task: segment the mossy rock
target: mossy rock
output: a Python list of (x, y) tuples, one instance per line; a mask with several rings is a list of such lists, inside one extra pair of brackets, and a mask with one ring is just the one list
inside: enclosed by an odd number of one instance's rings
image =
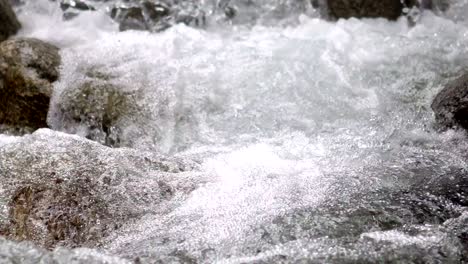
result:
[(108, 81), (110, 77), (104, 74), (97, 72), (88, 75), (96, 78), (87, 80), (73, 88), (63, 91), (58, 102), (58, 111), (66, 131), (75, 132), (79, 131), (70, 131), (73, 127), (85, 130), (84, 136), (105, 145), (113, 147), (121, 147), (121, 138), (125, 125), (129, 123), (138, 116), (138, 108), (135, 92), (126, 92), (116, 85)]
[(59, 49), (52, 45), (36, 39), (31, 39), (21, 38), (19, 39), (11, 39), (0, 44), (0, 125), (6, 126), (18, 130), (34, 130), (38, 128), (47, 127), (47, 114), (52, 93), (52, 83), (58, 79), (58, 68), (60, 61)]

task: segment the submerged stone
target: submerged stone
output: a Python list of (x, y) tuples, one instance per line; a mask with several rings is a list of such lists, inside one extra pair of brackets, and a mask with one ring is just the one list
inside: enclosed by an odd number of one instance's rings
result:
[(58, 79), (58, 69), (61, 60), (58, 48), (52, 45), (37, 39), (20, 38), (6, 41), (0, 44), (0, 124), (15, 129), (20, 129), (29, 128), (33, 130), (42, 127), (47, 127), (46, 121), (50, 98), (52, 94), (52, 83)]
[(21, 27), (21, 25), (18, 20), (10, 4), (9, 0), (0, 0), (0, 42), (6, 39), (10, 36), (16, 34), (16, 33)]

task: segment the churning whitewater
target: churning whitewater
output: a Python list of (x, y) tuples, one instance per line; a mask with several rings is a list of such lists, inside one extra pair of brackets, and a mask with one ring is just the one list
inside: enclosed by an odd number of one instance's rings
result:
[[(466, 253), (466, 247), (456, 238), (467, 234), (468, 215), (463, 182), (468, 146), (464, 132), (451, 130), (442, 133), (436, 132), (430, 104), (437, 92), (468, 65), (468, 1), (454, 1), (445, 13), (436, 14), (430, 11), (418, 13), (414, 27), (405, 16), (394, 22), (383, 19), (350, 19), (331, 22), (322, 19), (312, 6), (303, 9), (286, 1), (271, 1), (235, 21), (225, 22), (213, 15), (208, 17), (204, 28), (175, 25), (162, 32), (130, 31), (121, 32), (104, 11), (84, 12), (72, 20), (64, 20), (56, 2), (36, 0), (16, 8), (23, 27), (19, 35), (45, 40), (60, 47), (62, 59), (60, 79), (56, 82), (47, 121), (50, 127), (22, 137), (0, 135), (1, 168), (13, 170), (16, 159), (23, 155), (35, 161), (34, 169), (63, 171), (99, 169), (102, 179), (116, 180), (110, 188), (96, 187), (96, 193), (111, 205), (107, 209), (112, 217), (121, 221), (115, 231), (103, 233), (98, 244), (76, 249), (58, 248), (51, 252), (22, 243), (0, 239), (0, 256), (6, 259), (67, 263), (74, 261), (103, 263), (238, 263), (365, 263), (380, 261), (431, 263), (457, 263)], [(76, 91), (91, 82), (104, 89), (112, 85), (114, 94), (125, 95), (124, 114), (109, 129), (119, 136), (107, 138), (69, 115), (76, 103)], [(0, 213), (8, 215), (6, 196), (9, 182), (0, 184)], [(103, 107), (97, 94), (89, 112)], [(104, 144), (121, 148), (109, 148), (90, 141), (86, 137)]]

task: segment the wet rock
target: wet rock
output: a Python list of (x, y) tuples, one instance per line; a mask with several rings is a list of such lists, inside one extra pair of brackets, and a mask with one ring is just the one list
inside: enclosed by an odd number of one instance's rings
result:
[[(306, 14), (310, 12), (312, 7), (322, 10), (326, 10), (326, 6), (323, 0), (318, 1), (318, 0), (278, 1), (249, 1), (221, 0), (217, 2), (217, 11), (211, 14), (206, 10), (210, 17), (214, 17), (219, 21), (229, 21), (229, 24), (248, 24), (252, 25), (257, 24), (262, 24), (270, 26), (281, 24), (288, 24), (293, 21), (292, 17), (302, 14)], [(203, 22), (203, 16), (201, 16), (202, 20)]]
[(235, 17), (237, 13), (237, 11), (234, 7), (228, 6), (226, 6), (223, 10), (227, 18), (231, 19)]
[(289, 215), (277, 218), (271, 223), (260, 229), (260, 233), (264, 240), (274, 245), (281, 244), (300, 239), (315, 239), (325, 237), (335, 239), (343, 239), (349, 241), (357, 241), (363, 233), (380, 231), (400, 230), (409, 224), (416, 225), (443, 224), (448, 219), (460, 216), (460, 209), (444, 198), (420, 193), (411, 193), (406, 191), (392, 192), (385, 190), (366, 194), (359, 194), (337, 203), (329, 203), (318, 208), (299, 210)]
[(389, 19), (390, 20), (395, 20), (402, 15), (405, 7), (410, 7), (416, 5), (418, 1), (412, 0), (407, 0), (403, 3), (399, 0), (384, 0), (380, 1), (368, 0), (327, 0), (329, 15), (333, 18), (348, 18), (352, 17), (361, 18), (367, 17), (372, 18), (376, 18), (380, 17)]
[(125, 137), (125, 128), (136, 119), (144, 117), (139, 111), (137, 96), (136, 92), (125, 91), (123, 88), (111, 81), (112, 77), (95, 71), (87, 73), (89, 79), (83, 82), (78, 82), (75, 86), (69, 87), (59, 95), (60, 99), (57, 103), (55, 115), (60, 116), (55, 118), (60, 120), (60, 127), (53, 127), (56, 129), (63, 130), (70, 133), (79, 134), (87, 138), (98, 142), (107, 146), (116, 147), (126, 146), (121, 141), (122, 137)]
[[(395, 263), (425, 263), (436, 260), (442, 263), (463, 263), (464, 248), (455, 235), (441, 227), (445, 220), (460, 216), (460, 210), (453, 208), (446, 200), (434, 197), (425, 197), (421, 195), (395, 192), (386, 194), (367, 195), (344, 201), (344, 204), (336, 204), (315, 209), (297, 211), (291, 214), (277, 218), (256, 231), (269, 246), (262, 245), (262, 248), (278, 248), (304, 243), (302, 247), (308, 248), (309, 252), (315, 252), (311, 260), (309, 255), (298, 263), (314, 263), (318, 262), (343, 263), (374, 263), (378, 262)], [(296, 254), (286, 256), (285, 263), (296, 263)], [(270, 258), (264, 263), (271, 263)]]
[[(317, 207), (306, 208), (290, 212), (273, 219), (257, 228), (255, 232), (268, 246), (256, 245), (252, 248), (264, 252), (265, 248), (280, 248), (289, 244), (304, 243), (310, 252), (314, 252), (313, 261), (339, 263), (373, 263), (381, 261), (392, 263), (400, 262), (411, 263), (420, 260), (424, 263), (436, 260), (443, 263), (464, 263), (468, 242), (464, 244), (461, 238), (466, 230), (466, 217), (464, 212), (466, 204), (464, 197), (468, 188), (467, 172), (454, 170), (440, 176), (423, 177), (400, 188), (382, 188), (372, 191), (365, 190), (342, 198), (338, 201), (331, 199)], [(287, 257), (286, 263), (295, 262), (296, 253)], [(286, 249), (278, 252), (288, 252)]]
[(52, 83), (57, 80), (59, 75), (58, 68), (60, 61), (59, 49), (52, 45), (36, 39), (19, 38), (6, 41), (0, 44), (0, 124), (6, 126), (16, 129), (22, 129), (26, 128), (35, 129), (43, 127), (48, 127), (46, 121), (50, 98), (52, 94)]
[[(60, 241), (70, 240), (67, 245), (72, 246), (85, 245), (100, 238), (104, 233), (109, 232), (106, 227), (103, 231), (99, 225), (109, 225), (110, 220), (105, 218), (109, 213), (109, 208), (100, 200), (93, 197), (92, 193), (96, 192), (94, 185), (89, 178), (85, 178), (80, 181), (71, 183), (67, 186), (61, 185), (65, 182), (62, 179), (58, 178), (43, 184), (36, 184), (24, 186), (16, 190), (9, 204), (10, 210), (10, 224), (6, 226), (6, 235), (17, 240), (33, 240), (43, 246), (52, 247)], [(37, 224), (37, 220), (45, 220), (43, 223)], [(97, 223), (101, 221), (108, 222), (103, 224)], [(42, 230), (46, 229), (46, 235)]]
[(170, 10), (168, 6), (162, 3), (156, 3), (148, 1), (143, 1), (141, 5), (130, 7), (114, 7), (111, 11), (111, 17), (119, 23), (119, 31), (132, 30), (146, 30), (153, 29), (157, 31), (168, 27), (167, 22), (163, 20), (170, 15)]
[[(205, 13), (202, 9), (202, 4), (196, 1), (156, 1), (152, 0), (130, 1), (126, 1), (70, 0), (61, 0), (60, 5), (64, 13), (64, 19), (68, 20), (72, 19), (84, 11), (100, 9), (104, 11), (110, 10), (109, 14), (112, 19), (118, 23), (120, 31), (133, 30), (146, 30), (156, 32), (164, 30), (177, 23), (182, 23), (192, 26), (203, 26), (206, 24)], [(227, 16), (235, 16), (235, 10), (226, 8)]]
[(63, 14), (63, 19), (66, 21), (71, 20), (76, 17), (80, 15), (80, 11), (92, 11), (96, 10), (93, 6), (82, 1), (70, 0), (62, 0), (60, 3), (60, 7), (64, 13)]
[(164, 30), (175, 24), (183, 23), (189, 26), (201, 27), (206, 25), (206, 20), (205, 13), (196, 2), (189, 1), (177, 3), (169, 3), (161, 1), (154, 2), (152, 1), (143, 1), (139, 3), (134, 3), (130, 6), (116, 6), (112, 9), (110, 14), (113, 19), (118, 22), (120, 31), (131, 30), (148, 30), (156, 32)]
[(2, 186), (0, 193), (0, 234), (10, 239), (21, 241), (27, 240), (46, 248), (53, 248), (57, 246), (74, 247), (97, 247), (102, 239), (116, 230), (126, 222), (139, 217), (149, 210), (155, 211), (165, 202), (170, 200), (174, 195), (177, 179), (176, 173), (192, 168), (192, 164), (179, 161), (170, 161), (154, 154), (125, 150), (114, 150), (83, 138), (45, 129), (41, 129), (15, 143), (5, 145), (0, 148), (0, 179)]
[(205, 17), (203, 15), (199, 18), (200, 17), (196, 17), (189, 15), (178, 15), (175, 22), (178, 23), (182, 23), (189, 26), (192, 25), (197, 27), (202, 26), (204, 26), (206, 23)]
[(434, 112), (437, 125), (441, 129), (462, 127), (460, 128), (468, 129), (468, 74), (463, 74), (461, 77), (448, 83), (437, 95), (434, 99), (431, 106)]
[(131, 7), (127, 8), (113, 8), (111, 12), (111, 17), (115, 20), (119, 22), (119, 31), (134, 30), (147, 30), (148, 28), (143, 14), (143, 10), (139, 7)]
[(0, 0), (0, 41), (2, 41), (6, 39), (10, 36), (16, 34), (16, 33), (21, 27), (21, 25), (17, 19), (17, 18), (10, 4), (9, 0)]
[(69, 9), (74, 9), (83, 11), (90, 10), (94, 10), (96, 9), (92, 6), (82, 1), (76, 0), (63, 0), (60, 2), (60, 6), (63, 11), (65, 11)]
[(142, 6), (147, 14), (148, 18), (152, 20), (153, 21), (157, 21), (170, 14), (170, 12), (169, 7), (161, 3), (155, 3), (148, 1), (143, 1)]

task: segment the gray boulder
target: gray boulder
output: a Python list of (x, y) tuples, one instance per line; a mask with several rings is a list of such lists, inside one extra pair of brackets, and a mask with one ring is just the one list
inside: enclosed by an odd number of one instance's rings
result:
[(460, 128), (468, 129), (468, 74), (463, 74), (462, 76), (446, 85), (437, 95), (433, 101), (431, 106), (434, 112), (437, 125), (441, 129), (462, 127)]
[[(140, 217), (147, 211), (157, 212), (162, 204), (172, 199), (176, 194), (176, 189), (184, 185), (177, 182), (182, 180), (183, 171), (190, 170), (195, 166), (191, 163), (178, 160), (169, 160), (155, 154), (125, 149), (112, 149), (80, 137), (52, 131), (48, 129), (40, 129), (33, 134), (25, 136), (17, 142), (0, 146), (0, 235), (13, 240), (34, 242), (36, 245), (50, 249), (58, 246), (71, 247), (98, 247), (101, 240), (127, 222)], [(184, 188), (189, 191), (194, 188)]]
[(31, 130), (43, 127), (48, 127), (46, 121), (50, 98), (52, 94), (52, 83), (57, 80), (59, 75), (58, 68), (61, 61), (58, 48), (52, 45), (36, 39), (19, 38), (5, 41), (0, 44), (0, 125), (15, 129), (22, 129), (27, 128)]
[(9, 36), (16, 34), (16, 33), (21, 27), (21, 25), (17, 19), (17, 18), (10, 4), (9, 0), (0, 0), (0, 41), (6, 40)]

